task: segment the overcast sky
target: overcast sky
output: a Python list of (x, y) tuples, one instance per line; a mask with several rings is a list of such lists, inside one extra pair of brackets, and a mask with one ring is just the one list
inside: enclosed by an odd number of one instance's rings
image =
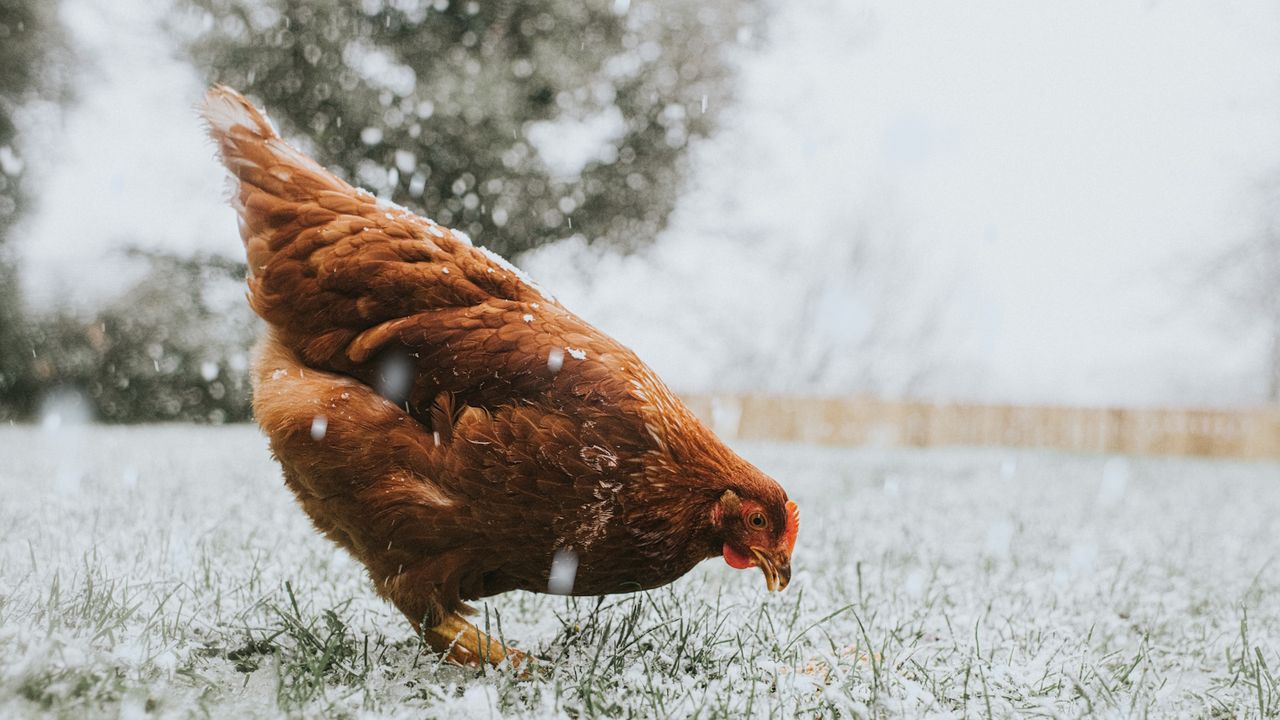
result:
[[(1257, 390), (1260, 339), (1230, 335), (1187, 294), (1178, 274), (1244, 234), (1254, 219), (1253, 188), (1262, 177), (1280, 169), (1280, 3), (1258, 0), (1235, 2), (1082, 1), (1052, 5), (1008, 0), (963, 3), (827, 1), (779, 3), (763, 51), (743, 59), (739, 104), (722, 110), (725, 131), (695, 153), (695, 171), (670, 232), (657, 245), (688, 245), (701, 234), (741, 232), (743, 221), (790, 230), (775, 241), (815, 248), (841, 219), (893, 227), (915, 275), (955, 286), (949, 301), (964, 324), (955, 345), (956, 364), (975, 371), (940, 393), (1067, 402), (1240, 402)], [(67, 0), (66, 17), (87, 58), (78, 104), (55, 133), (56, 148), (36, 162), (41, 203), (21, 234), (28, 292), (37, 303), (68, 299), (90, 303), (122, 287), (130, 274), (110, 253), (124, 239), (155, 247), (239, 253), (234, 221), (223, 205), (222, 178), (191, 109), (202, 91), (201, 80), (150, 21), (159, 15), (150, 3)], [(708, 385), (713, 374), (689, 370), (676, 345), (663, 343), (663, 322), (610, 311), (595, 280), (560, 294), (639, 349), (680, 385)], [(722, 217), (725, 207), (742, 210), (736, 218)]]

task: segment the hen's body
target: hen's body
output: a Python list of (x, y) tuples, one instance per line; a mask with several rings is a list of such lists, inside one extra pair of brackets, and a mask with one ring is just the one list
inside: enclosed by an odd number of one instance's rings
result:
[(214, 88), (204, 111), (225, 163), (238, 180), (235, 198), (248, 257), (250, 302), (270, 326), (259, 347), (254, 380), (254, 411), (285, 471), (285, 479), (319, 529), (365, 562), (377, 588), (423, 630), (448, 625), (468, 600), (516, 589), (546, 592), (555, 553), (569, 551), (578, 561), (572, 594), (601, 594), (650, 588), (676, 580), (698, 562), (720, 552), (723, 539), (708, 519), (726, 487), (724, 477), (777, 486), (722, 445), (633, 353), (582, 321), (500, 259), (460, 235), (353, 188), (280, 140), (261, 115), (232, 90)]

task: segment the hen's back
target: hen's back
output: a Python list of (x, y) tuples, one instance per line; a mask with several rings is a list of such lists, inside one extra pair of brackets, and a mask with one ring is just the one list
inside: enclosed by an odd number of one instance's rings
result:
[(284, 141), (258, 110), (234, 90), (215, 86), (206, 97), (203, 113), (224, 163), (236, 180), (233, 198), (248, 259), (250, 300), (256, 312), (274, 327), (278, 339), (309, 365), (348, 374), (369, 384), (421, 420), (447, 433), (450, 419), (465, 404), (485, 409), (523, 399), (562, 396), (563, 400), (628, 395), (632, 389), (626, 377), (644, 368), (635, 356), (567, 311), (500, 257), (472, 245), (467, 237), (349, 185)]

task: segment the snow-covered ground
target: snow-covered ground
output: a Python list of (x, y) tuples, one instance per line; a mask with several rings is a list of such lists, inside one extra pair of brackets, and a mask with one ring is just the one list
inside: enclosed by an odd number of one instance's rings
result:
[(1275, 668), (1280, 667), (1280, 466), (1269, 464), (1133, 459), (992, 450), (874, 451), (747, 445), (742, 452), (781, 480), (803, 509), (794, 581), (785, 593), (767, 596), (761, 576), (709, 561), (669, 588), (640, 595), (578, 600), (514, 593), (485, 602), (489, 621), (511, 640), (549, 658), (547, 677), (531, 680), (442, 666), (420, 649), (400, 615), (373, 595), (359, 567), (315, 534), (284, 488), (254, 427), (87, 428), (51, 426), (0, 431), (0, 716), (276, 716), (282, 708), (317, 716), (496, 717), (500, 716), (723, 717), (1132, 716), (1273, 717), (1280, 707)]

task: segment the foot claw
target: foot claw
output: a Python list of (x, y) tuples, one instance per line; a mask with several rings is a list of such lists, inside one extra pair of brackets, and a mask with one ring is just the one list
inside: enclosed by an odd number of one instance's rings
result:
[(492, 638), (458, 615), (452, 615), (442, 623), (425, 631), (424, 638), (434, 650), (444, 654), (446, 661), (464, 667), (478, 668), (488, 665), (496, 668), (507, 667), (517, 672), (522, 680), (531, 677), (538, 667), (531, 656), (524, 652), (508, 646)]

